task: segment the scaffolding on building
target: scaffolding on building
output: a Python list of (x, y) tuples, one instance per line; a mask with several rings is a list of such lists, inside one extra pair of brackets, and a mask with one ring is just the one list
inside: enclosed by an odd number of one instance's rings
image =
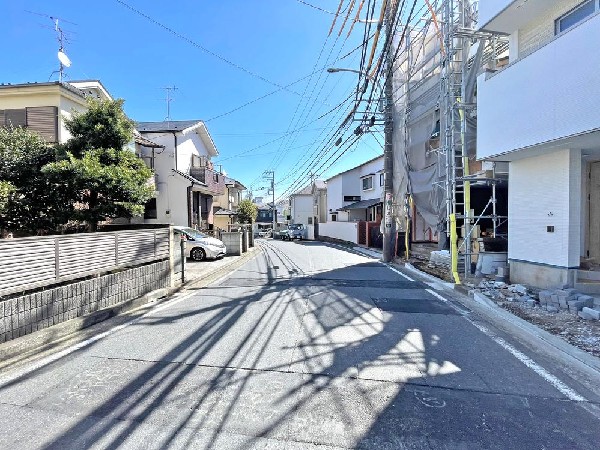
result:
[[(436, 230), (438, 242), (450, 249), (452, 271), (455, 281), (459, 282), (458, 266), (461, 259), (464, 277), (471, 274), (474, 242), (477, 235), (476, 230), (481, 220), (488, 219), (492, 222), (492, 237), (497, 238), (499, 225), (506, 221), (506, 216), (499, 215), (497, 209), (497, 185), (506, 181), (496, 175), (493, 162), (491, 171), (471, 170), (477, 165), (476, 158), (476, 78), (484, 67), (494, 65), (500, 52), (506, 51), (508, 44), (499, 37), (476, 31), (477, 2), (472, 0), (425, 0), (418, 25), (412, 27), (407, 39), (400, 45), (394, 73), (395, 170), (394, 177), (396, 198), (406, 198), (405, 207), (399, 211), (400, 224), (406, 232), (418, 222), (410, 214), (417, 214), (421, 222)], [(471, 188), (476, 185), (487, 185), (490, 189), (490, 199), (482, 210), (476, 213), (471, 206)], [(458, 240), (456, 223), (462, 231), (462, 239)]]

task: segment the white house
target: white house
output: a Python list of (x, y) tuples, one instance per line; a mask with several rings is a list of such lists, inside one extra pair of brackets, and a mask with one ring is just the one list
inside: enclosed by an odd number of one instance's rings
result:
[(369, 243), (367, 227), (359, 231), (359, 223), (371, 222), (373, 224), (381, 221), (382, 215), (384, 182), (383, 177), (383, 156), (379, 156), (356, 167), (340, 173), (328, 179), (326, 185), (327, 222), (319, 224), (318, 232), (320, 236), (328, 237), (350, 242), (365, 244)]
[(509, 162), (509, 241), (508, 254), (512, 281), (542, 286), (574, 285), (583, 274), (578, 270), (582, 259), (589, 259), (594, 263), (600, 263), (600, 116), (597, 109), (600, 104), (600, 52), (595, 48), (600, 36), (600, 0), (595, 0), (480, 0), (479, 5), (480, 29), (509, 36), (509, 64), (496, 71), (484, 73), (478, 78), (478, 158)]
[(313, 213), (314, 217), (313, 222), (318, 223), (323, 223), (327, 222), (327, 182), (323, 180), (318, 180), (318, 179), (313, 182), (312, 186), (313, 206)]
[(135, 127), (145, 137), (165, 148), (161, 150), (145, 147), (141, 150), (146, 158), (152, 158), (151, 167), (155, 170), (157, 191), (155, 217), (145, 217), (146, 223), (169, 223), (205, 229), (213, 228), (213, 196), (222, 195), (226, 192), (224, 175), (213, 169), (212, 159), (218, 152), (205, 124), (199, 120), (187, 121), (138, 122)]
[(306, 226), (313, 225), (313, 220), (314, 210), (313, 206), (314, 202), (313, 199), (312, 184), (290, 195), (290, 209), (291, 223), (296, 224), (302, 224)]
[(381, 220), (382, 212), (382, 198), (384, 186), (383, 177), (383, 155), (366, 162), (361, 165), (336, 175), (327, 180), (327, 199), (328, 221), (338, 221), (342, 222), (355, 221), (376, 221)]

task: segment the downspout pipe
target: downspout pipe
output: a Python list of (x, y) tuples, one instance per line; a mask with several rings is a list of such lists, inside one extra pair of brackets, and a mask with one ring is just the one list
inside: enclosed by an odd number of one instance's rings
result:
[(174, 140), (174, 166), (175, 170), (178, 170), (178, 166), (177, 162), (178, 158), (178, 150), (177, 152), (178, 143), (176, 131), (172, 131), (173, 136)]

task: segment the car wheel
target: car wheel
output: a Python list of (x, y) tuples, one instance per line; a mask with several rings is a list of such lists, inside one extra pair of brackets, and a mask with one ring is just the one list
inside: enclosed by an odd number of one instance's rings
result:
[(201, 261), (205, 259), (206, 257), (205, 251), (202, 248), (196, 247), (192, 249), (190, 253), (190, 257), (195, 261)]

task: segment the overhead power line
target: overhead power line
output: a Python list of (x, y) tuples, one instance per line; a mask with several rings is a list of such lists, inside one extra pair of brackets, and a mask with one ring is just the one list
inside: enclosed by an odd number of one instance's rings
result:
[(170, 27), (162, 23), (143, 12), (130, 5), (123, 0), (115, 0), (115, 1), (128, 9), (175, 36), (187, 42), (193, 46), (212, 56), (237, 69), (268, 84), (278, 87), (299, 96), (302, 95), (297, 92), (289, 89), (285, 86), (272, 81), (261, 75), (246, 68), (211, 50), (198, 43)]
[(320, 7), (307, 2), (302, 0), (296, 0), (300, 3), (304, 5), (308, 6), (312, 8), (323, 12), (331, 15), (335, 15), (335, 13), (324, 9)]

